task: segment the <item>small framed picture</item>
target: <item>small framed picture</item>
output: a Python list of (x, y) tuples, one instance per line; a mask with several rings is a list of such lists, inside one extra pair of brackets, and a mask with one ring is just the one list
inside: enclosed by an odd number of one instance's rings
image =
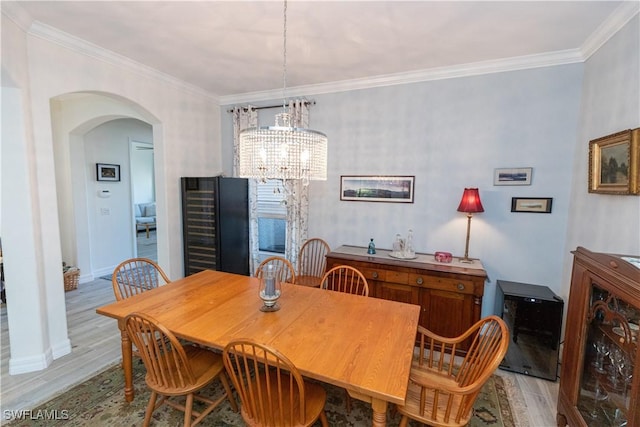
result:
[(552, 198), (529, 198), (513, 197), (512, 199), (511, 212), (519, 212), (542, 213), (551, 213), (552, 205)]
[(406, 203), (414, 203), (414, 176), (341, 176), (340, 200), (349, 201), (385, 202)]
[(528, 167), (524, 168), (499, 168), (494, 170), (494, 185), (498, 186), (531, 185), (532, 171), (532, 167)]
[(114, 164), (107, 164), (97, 163), (96, 165), (97, 181), (120, 181), (120, 165)]
[(633, 130), (627, 130), (589, 141), (589, 182), (588, 192), (593, 193), (623, 195), (640, 195), (640, 173), (639, 169), (640, 157), (640, 127)]

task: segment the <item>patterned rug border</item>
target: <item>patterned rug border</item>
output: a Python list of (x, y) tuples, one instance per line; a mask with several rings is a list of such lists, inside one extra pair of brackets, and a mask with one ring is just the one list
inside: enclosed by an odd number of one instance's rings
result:
[[(149, 395), (144, 379), (145, 370), (140, 361), (134, 359), (134, 385), (136, 397), (131, 404), (125, 402), (123, 394), (123, 378), (120, 362), (113, 364), (87, 380), (63, 391), (56, 397), (25, 414), (27, 418), (17, 419), (6, 424), (7, 427), (53, 427), (57, 426), (76, 427), (91, 425), (102, 426), (135, 426), (141, 424)], [(520, 404), (517, 400), (514, 405), (514, 387), (508, 378), (493, 374), (491, 383), (493, 387), (486, 387), (487, 391), (481, 394), (474, 408), (474, 416), (468, 426), (472, 427), (511, 427), (520, 426), (516, 419)], [(327, 403), (325, 410), (331, 426), (362, 426), (371, 424), (371, 408), (369, 404), (354, 400), (351, 413), (345, 414), (344, 393), (342, 389), (328, 384), (323, 384), (327, 392)], [(206, 417), (200, 425), (204, 427), (234, 426), (243, 425), (238, 414), (232, 412), (228, 402), (224, 402), (220, 407)], [(165, 406), (154, 413), (151, 426), (182, 426), (182, 414), (172, 408)], [(392, 416), (391, 407), (386, 424), (390, 427), (397, 427), (400, 420), (399, 416)], [(206, 393), (216, 396), (221, 387), (217, 386), (209, 389)], [(418, 426), (416, 422), (410, 422), (410, 426)]]
[(510, 407), (510, 411), (513, 416), (512, 422), (518, 427), (530, 427), (529, 421), (526, 415), (527, 406), (521, 388), (515, 384), (516, 379), (513, 374), (508, 374), (502, 371), (497, 371), (498, 373), (494, 374), (494, 377), (501, 378), (504, 390), (508, 397), (508, 403)]

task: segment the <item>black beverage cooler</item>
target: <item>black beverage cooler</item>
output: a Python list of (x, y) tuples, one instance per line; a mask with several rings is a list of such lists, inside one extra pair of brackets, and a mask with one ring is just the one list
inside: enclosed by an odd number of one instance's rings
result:
[(501, 369), (554, 381), (557, 380), (559, 351), (563, 312), (563, 300), (547, 287), (529, 284), (498, 280), (496, 292), (496, 314), (502, 317), (509, 328), (511, 336), (508, 351), (500, 366)]

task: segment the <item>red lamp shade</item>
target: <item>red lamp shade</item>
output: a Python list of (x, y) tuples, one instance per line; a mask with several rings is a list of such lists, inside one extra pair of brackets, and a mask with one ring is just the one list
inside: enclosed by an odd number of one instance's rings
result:
[(481, 202), (478, 190), (478, 188), (465, 188), (459, 205), (457, 211), (467, 213), (472, 213), (485, 212)]

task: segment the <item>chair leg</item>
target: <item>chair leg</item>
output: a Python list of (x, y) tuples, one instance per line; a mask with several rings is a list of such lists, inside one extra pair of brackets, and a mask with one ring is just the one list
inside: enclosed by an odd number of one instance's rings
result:
[(351, 397), (346, 389), (345, 390), (345, 407), (348, 414), (352, 413), (351, 412), (352, 406), (352, 402)]
[(399, 427), (406, 427), (408, 424), (408, 417), (405, 415), (404, 414), (400, 422)]
[(193, 393), (189, 393), (186, 398), (185, 409), (184, 423), (184, 427), (191, 427), (192, 423), (192, 417), (193, 397)]
[(320, 414), (320, 420), (323, 427), (329, 427), (329, 426), (325, 411), (323, 410)]
[(238, 408), (237, 403), (232, 393), (228, 380), (226, 376), (226, 372), (222, 372), (220, 375), (220, 380), (223, 385), (224, 388), (227, 395), (227, 398), (233, 411), (237, 413), (238, 412)]
[(157, 393), (154, 391), (152, 391), (149, 402), (146, 409), (145, 416), (143, 424), (143, 427), (148, 427), (150, 422), (151, 417), (154, 410), (157, 397)]

